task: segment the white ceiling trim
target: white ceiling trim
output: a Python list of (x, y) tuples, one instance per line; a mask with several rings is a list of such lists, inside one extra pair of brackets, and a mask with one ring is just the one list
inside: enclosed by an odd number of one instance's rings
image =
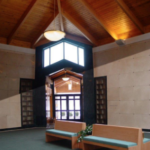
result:
[[(148, 40), (150, 39), (150, 33), (146, 33), (146, 34), (141, 35), (127, 39), (125, 41), (125, 45), (129, 45), (130, 44), (139, 42), (143, 41)], [(101, 46), (95, 47), (93, 49), (93, 53), (103, 51), (110, 49), (120, 47), (115, 43), (117, 42), (115, 42)]]
[(30, 54), (34, 54), (35, 56), (35, 49), (27, 48), (20, 47), (11, 45), (1, 44), (0, 45), (0, 50), (4, 50), (7, 51), (5, 50), (10, 51), (22, 53)]

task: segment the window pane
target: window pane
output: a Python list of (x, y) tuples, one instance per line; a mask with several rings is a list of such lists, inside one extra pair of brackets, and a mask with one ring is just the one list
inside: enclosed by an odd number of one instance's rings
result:
[(69, 100), (69, 110), (74, 110), (74, 101), (73, 100)]
[(60, 99), (60, 96), (56, 96), (55, 99)]
[(80, 110), (80, 100), (75, 100), (75, 110)]
[(60, 110), (60, 101), (58, 100), (55, 101), (55, 106), (56, 110)]
[(67, 119), (67, 112), (66, 111), (62, 111), (62, 115), (61, 113), (62, 117), (62, 119)]
[(55, 46), (51, 47), (51, 64), (52, 64), (59, 61), (63, 59), (63, 43), (61, 43)]
[(79, 65), (85, 66), (84, 65), (84, 49), (79, 48)]
[(66, 99), (66, 96), (61, 96), (61, 99)]
[(74, 111), (69, 111), (69, 119), (74, 119)]
[(80, 119), (80, 111), (75, 111), (75, 119)]
[(65, 59), (75, 63), (77, 63), (77, 47), (73, 45), (66, 43), (65, 44)]
[(61, 105), (62, 109), (62, 110), (66, 110), (66, 100), (62, 100), (61, 103), (62, 107)]
[(73, 96), (69, 96), (69, 99), (73, 99), (74, 97)]
[(45, 49), (47, 50), (44, 50), (44, 67), (48, 66), (49, 64), (49, 49)]
[(60, 115), (60, 111), (57, 111), (56, 114), (56, 119), (61, 119)]
[(80, 99), (80, 96), (75, 96), (75, 99)]
[(49, 111), (50, 111), (50, 101), (49, 97), (46, 97), (46, 110)]
[(46, 112), (46, 117), (49, 118), (50, 118), (50, 112)]

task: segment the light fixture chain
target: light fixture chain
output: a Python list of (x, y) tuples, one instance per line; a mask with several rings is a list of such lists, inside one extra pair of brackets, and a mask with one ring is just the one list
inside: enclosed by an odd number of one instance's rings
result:
[(55, 14), (56, 16), (55, 11), (55, 6), (56, 8), (55, 3), (56, 0), (54, 0), (54, 30), (56, 30), (56, 21)]

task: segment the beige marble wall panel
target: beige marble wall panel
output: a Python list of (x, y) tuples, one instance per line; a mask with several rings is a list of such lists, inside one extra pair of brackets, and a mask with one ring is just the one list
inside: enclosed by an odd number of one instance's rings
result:
[(142, 114), (142, 115), (146, 114), (150, 114), (150, 100), (142, 100), (144, 101), (140, 100), (142, 101), (135, 101), (135, 114)]
[(34, 78), (35, 74), (35, 68), (33, 67), (19, 67), (19, 74), (20, 78)]
[(17, 115), (13, 116), (7, 116), (7, 128), (14, 128), (22, 126), (21, 125), (21, 116)]
[(146, 86), (134, 86), (133, 92), (134, 98), (134, 100), (138, 101), (149, 100), (150, 98), (150, 86), (148, 85)]
[(120, 98), (118, 98), (122, 101), (133, 101), (134, 100), (134, 96), (133, 93), (134, 87), (133, 86), (131, 87), (120, 87), (119, 92), (120, 93), (118, 93)]
[(8, 64), (7, 55), (7, 53), (2, 51), (0, 51), (0, 64), (4, 64), (4, 65)]
[(5, 98), (8, 98), (7, 90), (0, 90), (0, 101), (5, 100), (7, 99)]
[(144, 86), (150, 85), (150, 71), (143, 71), (139, 72), (135, 72), (133, 76), (134, 84), (134, 86), (141, 86), (146, 85)]
[(136, 127), (136, 122), (135, 121), (134, 114), (120, 114), (120, 124), (121, 126), (125, 126)]
[[(112, 101), (109, 101), (108, 104), (107, 109), (108, 107), (108, 115), (111, 114), (120, 114), (120, 101), (114, 101), (116, 102)], [(110, 102), (114, 102), (114, 104), (110, 104)], [(116, 105), (116, 103), (117, 103), (117, 104)]]
[(0, 77), (0, 90), (7, 90), (8, 88), (8, 78), (4, 77)]
[(133, 114), (135, 111), (135, 105), (134, 101), (120, 101), (119, 107), (120, 109), (120, 113)]
[(6, 51), (0, 50), (0, 129), (11, 128), (21, 127), (21, 111), (20, 96), (19, 92), (20, 82), (20, 78), (30, 78), (34, 79), (35, 77), (35, 55), (26, 54), (13, 52), (11, 51)]
[(3, 115), (0, 115), (0, 129), (6, 129), (7, 127), (7, 116)]
[(11, 102), (9, 103), (10, 107), (9, 105), (10, 111), (10, 116), (15, 116), (19, 115), (21, 118), (21, 113), (18, 114), (18, 112), (21, 112), (20, 103), (16, 102)]
[(19, 66), (17, 66), (7, 65), (6, 68), (6, 76), (12, 78), (19, 78)]
[(149, 71), (150, 69), (150, 64), (149, 66), (150, 62), (150, 56), (147, 56), (143, 57), (138, 57), (134, 58), (133, 71), (136, 72), (145, 71)]
[(103, 76), (107, 76), (107, 86), (108, 94), (107, 92), (108, 102), (108, 124), (125, 126), (145, 128), (146, 129), (150, 129), (150, 40), (135, 43), (121, 47), (119, 47), (114, 51), (111, 49), (105, 50), (108, 52), (100, 52), (94, 53), (93, 57), (94, 61), (94, 76), (97, 77)]
[(20, 79), (18, 78), (8, 78), (8, 90), (15, 90), (19, 91), (20, 83)]
[(8, 93), (7, 92), (8, 98), (12, 97), (19, 94), (19, 90), (9, 90), (7, 91)]
[(5, 65), (0, 63), (0, 77), (6, 77), (7, 73), (5, 68), (8, 66)]
[(136, 125), (134, 126), (142, 128), (141, 127), (144, 129), (149, 129), (150, 127), (150, 115), (147, 115), (135, 114), (135, 123)]
[(145, 41), (144, 46), (145, 44), (145, 49), (148, 50), (149, 50), (149, 56), (150, 54), (150, 40), (146, 40), (148, 41)]
[(18, 94), (16, 95), (15, 95), (11, 97), (8, 98), (9, 103), (12, 102), (20, 103), (21, 99), (20, 101), (20, 96), (22, 95)]
[(108, 114), (108, 124), (111, 125), (120, 125), (120, 114)]
[(115, 88), (113, 87), (119, 87), (119, 74), (113, 75), (115, 74), (111, 75), (108, 75), (107, 78), (107, 82), (108, 88), (113, 88), (111, 87)]
[(119, 78), (117, 82), (119, 82), (119, 86), (122, 87), (127, 87), (134, 86), (134, 73), (127, 73), (125, 74), (121, 74), (120, 73)]
[(115, 87), (113, 88), (107, 88), (107, 99), (108, 101), (112, 101), (119, 100), (120, 99), (119, 94), (119, 89), (120, 91), (119, 87)]
[(120, 74), (131, 73), (133, 72), (133, 58), (131, 57), (128, 57), (124, 58), (120, 60), (118, 60), (119, 64), (118, 62), (118, 66), (119, 70), (118, 68)]
[[(1, 115), (6, 116), (10, 114), (10, 106), (7, 98), (4, 102), (4, 100), (2, 101), (0, 101), (0, 115), (3, 116)], [(1, 119), (1, 121), (2, 121), (2, 120)]]

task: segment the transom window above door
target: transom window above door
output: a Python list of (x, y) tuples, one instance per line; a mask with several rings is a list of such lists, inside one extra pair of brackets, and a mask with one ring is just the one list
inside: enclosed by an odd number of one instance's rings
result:
[(46, 67), (55, 63), (61, 60), (65, 59), (74, 63), (78, 64), (82, 66), (84, 66), (84, 49), (81, 47), (65, 42), (61, 42), (61, 43), (54, 45), (48, 48), (44, 49), (44, 67)]

